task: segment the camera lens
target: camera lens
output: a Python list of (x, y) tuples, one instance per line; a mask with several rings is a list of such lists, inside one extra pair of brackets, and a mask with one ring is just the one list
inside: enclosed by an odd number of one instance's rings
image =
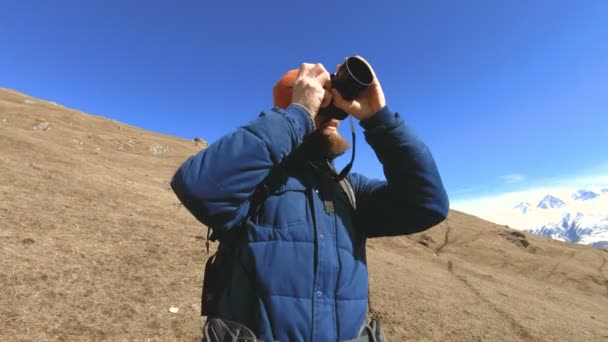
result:
[(349, 57), (332, 79), (333, 86), (339, 91), (343, 98), (349, 101), (357, 97), (357, 95), (371, 84), (373, 80), (373, 76), (372, 72), (362, 60), (356, 57)]
[(370, 86), (373, 80), (373, 75), (371, 71), (368, 67), (363, 61), (355, 57), (351, 57), (347, 60), (346, 64), (348, 71), (352, 77), (353, 81), (358, 83), (364, 87)]

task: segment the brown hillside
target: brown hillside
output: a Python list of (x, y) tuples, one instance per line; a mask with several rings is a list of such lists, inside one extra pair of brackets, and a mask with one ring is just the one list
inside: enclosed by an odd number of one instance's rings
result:
[[(0, 319), (0, 341), (198, 341), (203, 320), (199, 315), (202, 269), (207, 255), (204, 251), (205, 229), (182, 207), (167, 184), (174, 171), (186, 157), (197, 152), (204, 144), (146, 131), (104, 118), (90, 115), (10, 90), (0, 88)], [(368, 242), (373, 314), (382, 317), (391, 341), (608, 341), (608, 251), (558, 242), (535, 236), (519, 236), (518, 232), (453, 210), (448, 220), (427, 232), (407, 237), (378, 239)], [(170, 307), (178, 307), (177, 313), (169, 312)]]

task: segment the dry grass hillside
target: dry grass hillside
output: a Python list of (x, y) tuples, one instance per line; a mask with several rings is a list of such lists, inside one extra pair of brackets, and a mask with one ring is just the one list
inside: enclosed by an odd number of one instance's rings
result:
[[(205, 229), (181, 206), (167, 184), (173, 172), (186, 157), (197, 152), (204, 144), (146, 131), (111, 120), (87, 114), (10, 90), (0, 88), (0, 297), (0, 341), (199, 341), (203, 319), (199, 316), (202, 269), (207, 256), (204, 250)], [(522, 236), (516, 231), (452, 210), (448, 221), (423, 233), (406, 237), (378, 239), (368, 242), (373, 312), (384, 320), (388, 336), (394, 341), (608, 341), (608, 251), (558, 242), (535, 236)]]

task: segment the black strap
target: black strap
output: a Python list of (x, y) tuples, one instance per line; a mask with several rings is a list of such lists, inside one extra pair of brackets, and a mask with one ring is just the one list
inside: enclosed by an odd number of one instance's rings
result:
[(339, 180), (346, 178), (346, 177), (352, 168), (352, 167), (354, 163), (355, 157), (356, 137), (354, 123), (352, 117), (352, 116), (349, 117), (350, 120), (350, 124), (352, 136), (352, 148), (351, 159), (350, 161), (339, 174), (338, 179)]
[(210, 238), (211, 230), (208, 226), (207, 233), (206, 242), (205, 242), (207, 254), (209, 254), (210, 246)]
[(356, 211), (357, 207), (356, 198), (354, 190), (351, 183), (350, 182), (347, 178), (343, 178), (339, 183), (346, 195), (354, 211)]
[(252, 195), (248, 213), (244, 221), (243, 220), (245, 226), (249, 223), (250, 219), (258, 214), (263, 203), (276, 188), (280, 186), (285, 176), (284, 171), (288, 168), (292, 161), (292, 158), (288, 156), (283, 159), (280, 163), (273, 167), (265, 179), (257, 186)]
[[(247, 215), (243, 221), (243, 226), (247, 226), (251, 218), (257, 215), (264, 201), (276, 187), (280, 185), (280, 179), (283, 172), (291, 162), (291, 157), (287, 156), (278, 164), (273, 167), (267, 176), (255, 189), (251, 198), (249, 210)], [(209, 254), (211, 229), (208, 227), (207, 233), (206, 246), (207, 254)]]

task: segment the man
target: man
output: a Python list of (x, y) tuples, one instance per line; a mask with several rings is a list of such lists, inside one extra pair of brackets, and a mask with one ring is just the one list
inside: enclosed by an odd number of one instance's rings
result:
[[(212, 240), (220, 239), (220, 249), (233, 251), (228, 263), (222, 266), (230, 274), (216, 277), (224, 279), (220, 290), (213, 293), (216, 302), (209, 316), (243, 324), (264, 341), (342, 341), (357, 338), (366, 322), (366, 309), (368, 302), (368, 275), (365, 257), (366, 238), (412, 234), (429, 228), (447, 219), (448, 199), (431, 153), (400, 117), (388, 108), (380, 83), (374, 73), (372, 84), (357, 98), (348, 102), (331, 85), (330, 75), (321, 64), (302, 64), (299, 70), (287, 73), (274, 89), (275, 107), (262, 113), (257, 119), (220, 139), (188, 160), (176, 171), (171, 184), (176, 194), (193, 215), (213, 230)], [(364, 129), (366, 140), (375, 152), (384, 170), (386, 180), (371, 179), (353, 172), (341, 181), (331, 162), (348, 149), (348, 144), (337, 131), (339, 121), (316, 114), (332, 101), (335, 106), (357, 118)]]

